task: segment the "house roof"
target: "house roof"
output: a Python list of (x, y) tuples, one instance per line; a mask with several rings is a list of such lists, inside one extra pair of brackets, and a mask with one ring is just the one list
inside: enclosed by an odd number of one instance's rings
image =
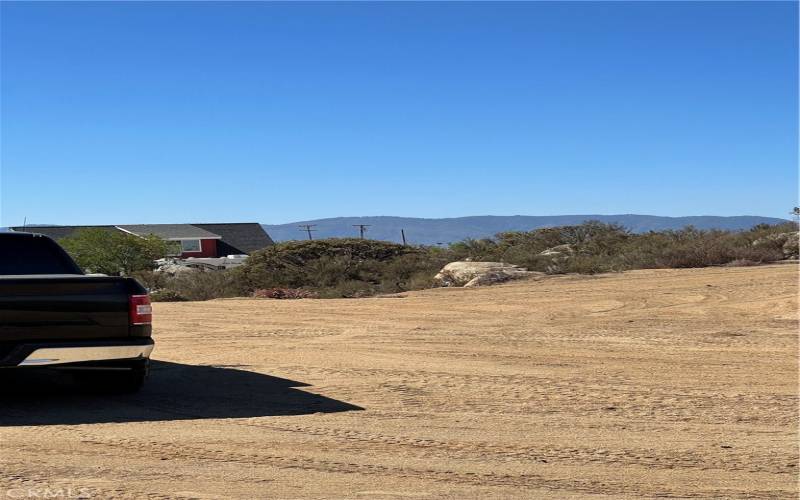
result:
[(248, 254), (274, 244), (274, 242), (259, 223), (201, 223), (197, 224), (150, 224), (83, 226), (41, 226), (11, 227), (13, 231), (43, 234), (57, 240), (70, 236), (80, 229), (101, 229), (111, 231), (121, 230), (140, 235), (154, 234), (166, 239), (216, 239), (220, 240), (217, 245), (220, 254)]
[(274, 244), (274, 242), (259, 223), (196, 223), (192, 225), (222, 236), (222, 242), (228, 244), (231, 248), (226, 252), (230, 254), (237, 254), (241, 253), (248, 254)]
[(122, 230), (139, 236), (154, 235), (164, 239), (172, 240), (187, 239), (221, 239), (220, 235), (211, 232), (205, 229), (189, 224), (138, 224), (134, 225), (118, 225), (117, 227)]
[(117, 231), (116, 227), (112, 225), (102, 225), (98, 226), (19, 226), (10, 228), (12, 231), (33, 233), (45, 235), (55, 240), (57, 240), (71, 236), (77, 231), (83, 229), (100, 229), (108, 231)]

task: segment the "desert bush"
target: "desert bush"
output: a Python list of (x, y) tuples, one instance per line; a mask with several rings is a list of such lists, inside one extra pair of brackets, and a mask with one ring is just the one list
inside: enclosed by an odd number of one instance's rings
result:
[(171, 278), (169, 274), (154, 271), (152, 270), (140, 270), (132, 273), (131, 277), (135, 278), (144, 287), (151, 291), (164, 289), (168, 284)]
[[(617, 225), (589, 221), (581, 225), (546, 228), (525, 232), (511, 232), (501, 233), (491, 240), (472, 240), (452, 245), (452, 253), (460, 259), (501, 261), (526, 267), (530, 270), (554, 274), (567, 273), (587, 274), (648, 268), (702, 267), (725, 264), (738, 260), (746, 260), (758, 263), (772, 262), (784, 258), (786, 234), (797, 230), (797, 224), (789, 223), (772, 226), (762, 224), (747, 231), (736, 232), (715, 230), (703, 231), (689, 226), (680, 230), (654, 231), (636, 235)], [(572, 252), (567, 255), (542, 256), (541, 251), (567, 244)]]
[(567, 244), (573, 247), (579, 247), (587, 250), (594, 249), (593, 253), (598, 254), (616, 248), (631, 235), (623, 226), (615, 224), (608, 224), (596, 221), (588, 221), (579, 225), (544, 228), (526, 232), (508, 232), (498, 234), (496, 238), (498, 245), (504, 248), (525, 248), (532, 252), (539, 253), (549, 248)]
[[(461, 259), (467, 258), (477, 261), (499, 261), (523, 266), (530, 270), (557, 274), (571, 272), (589, 273), (604, 272), (621, 267), (617, 254), (620, 249), (633, 235), (619, 225), (589, 221), (580, 225), (543, 228), (527, 232), (519, 231), (499, 233), (493, 240), (472, 240), (451, 245), (452, 254)], [(564, 245), (568, 245), (572, 253), (568, 256), (543, 256), (540, 252)]]
[(455, 260), (463, 260), (467, 258), (478, 261), (494, 261), (502, 251), (501, 245), (497, 242), (489, 238), (483, 239), (473, 239), (469, 238), (462, 241), (451, 244), (449, 248), (451, 257)]
[(727, 263), (723, 265), (726, 267), (747, 267), (759, 265), (761, 263), (745, 259), (738, 259)]
[(747, 247), (745, 248), (739, 248), (734, 252), (735, 260), (748, 260), (759, 263), (766, 263), (778, 261), (783, 259), (784, 255), (781, 249), (770, 248), (766, 249), (759, 248)]
[(393, 293), (428, 288), (433, 285), (433, 278), (443, 266), (452, 261), (452, 256), (434, 250), (420, 249), (418, 253), (406, 254), (378, 265), (375, 269), (380, 277), (378, 292), (383, 293)]
[(762, 224), (757, 225), (748, 231), (741, 233), (745, 238), (753, 242), (775, 235), (790, 233), (795, 233), (799, 230), (797, 222), (786, 222), (786, 223), (774, 225)]
[(311, 289), (319, 293), (319, 297), (358, 297), (384, 293), (393, 293), (431, 285), (433, 277), (443, 265), (453, 259), (450, 252), (439, 249), (405, 246), (387, 242), (356, 239), (329, 239), (324, 240), (287, 242), (278, 244), (254, 253), (236, 272), (240, 287), (250, 293), (259, 289), (287, 288), (294, 289)]
[(404, 291), (423, 290), (437, 286), (434, 279), (436, 273), (432, 273), (429, 271), (420, 271), (409, 276), (405, 282), (405, 286), (402, 289), (398, 289), (394, 291), (390, 291), (387, 289), (387, 293), (396, 293)]
[(622, 269), (616, 260), (607, 255), (596, 255), (578, 254), (565, 260), (555, 267), (545, 270), (550, 274), (574, 273), (581, 274), (595, 274), (609, 272), (621, 271)]
[(242, 282), (248, 289), (281, 287), (292, 288), (300, 288), (310, 283), (324, 287), (347, 279), (356, 278), (363, 267), (374, 261), (383, 262), (405, 254), (416, 252), (413, 248), (386, 242), (356, 239), (326, 239), (328, 240), (298, 241), (280, 243), (256, 252), (250, 256), (240, 269)]
[(375, 284), (368, 282), (350, 279), (342, 281), (333, 286), (326, 287), (319, 290), (319, 298), (359, 298), (371, 296), (380, 292), (379, 287)]
[(224, 271), (199, 271), (183, 273), (167, 278), (163, 289), (177, 294), (189, 300), (207, 300), (219, 298), (242, 296), (246, 295), (241, 287), (237, 274), (234, 269)]
[(780, 247), (775, 248), (768, 246), (753, 246), (752, 242), (757, 237), (751, 232), (702, 231), (691, 228), (678, 231), (669, 231), (662, 233), (651, 234), (650, 237), (657, 239), (660, 246), (656, 247), (656, 252), (652, 261), (655, 267), (677, 268), (702, 267), (726, 264), (733, 261), (743, 259), (761, 263), (774, 261), (782, 259), (783, 255)]
[(166, 289), (152, 291), (150, 294), (151, 301), (156, 302), (170, 302), (187, 301), (188, 299), (177, 292), (172, 290)]

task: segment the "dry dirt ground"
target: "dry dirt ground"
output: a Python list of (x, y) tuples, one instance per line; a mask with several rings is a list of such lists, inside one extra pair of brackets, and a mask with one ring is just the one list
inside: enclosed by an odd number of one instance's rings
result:
[(643, 271), (593, 277), (555, 277), (483, 289), (437, 289), (390, 298), (283, 301), (242, 299), (156, 305), (156, 363), (148, 387), (136, 396), (105, 398), (81, 394), (62, 381), (22, 378), (0, 400), (0, 498), (43, 497), (45, 492), (97, 498), (354, 498), (723, 497), (796, 498), (798, 465), (797, 265), (787, 264), (762, 267)]

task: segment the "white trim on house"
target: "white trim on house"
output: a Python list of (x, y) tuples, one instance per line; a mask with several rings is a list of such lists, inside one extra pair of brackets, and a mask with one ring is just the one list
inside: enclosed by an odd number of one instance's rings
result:
[(119, 226), (114, 226), (114, 228), (128, 234), (133, 235), (138, 237), (142, 237), (141, 236), (137, 234), (127, 230)]

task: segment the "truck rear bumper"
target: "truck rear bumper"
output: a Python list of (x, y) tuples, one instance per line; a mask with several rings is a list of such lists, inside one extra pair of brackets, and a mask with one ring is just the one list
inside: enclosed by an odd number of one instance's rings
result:
[(70, 342), (56, 342), (21, 344), (14, 347), (0, 362), (0, 367), (28, 367), (62, 365), (77, 363), (147, 359), (153, 350), (154, 344), (151, 338), (132, 338), (121, 340)]
[(149, 358), (154, 346), (152, 345), (105, 346), (41, 348), (34, 351), (16, 366), (40, 366), (82, 362), (137, 359)]

